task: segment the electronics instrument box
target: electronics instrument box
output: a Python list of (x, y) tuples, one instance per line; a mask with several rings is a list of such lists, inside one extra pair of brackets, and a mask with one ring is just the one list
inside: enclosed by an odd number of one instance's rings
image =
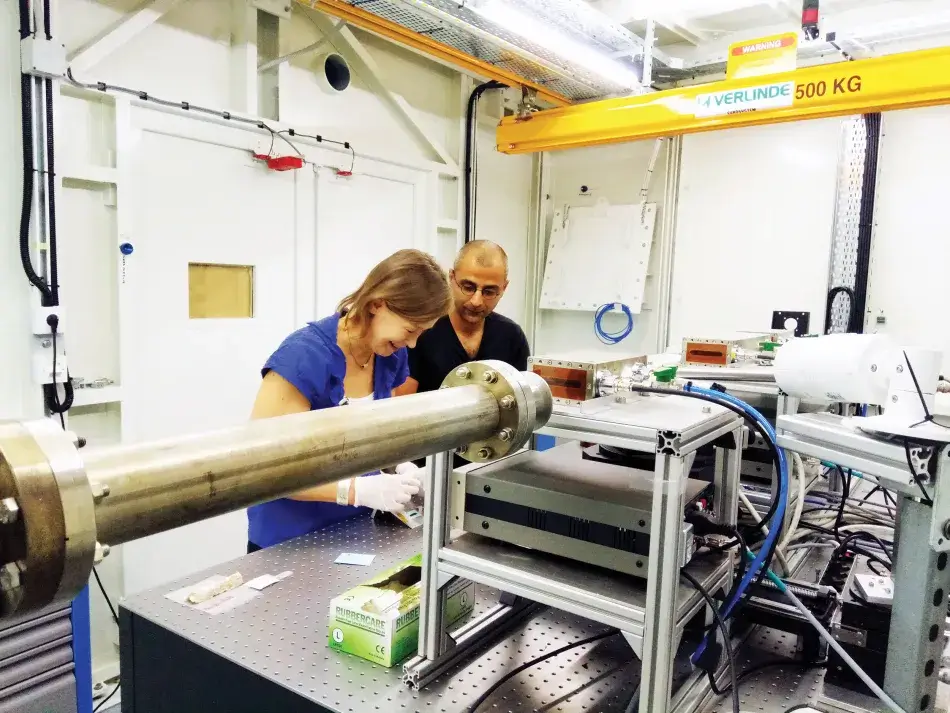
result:
[[(652, 523), (653, 472), (583, 459), (580, 444), (568, 443), (542, 452), (528, 451), (460, 473), (452, 481), (452, 502), (462, 507), (463, 530), (489, 538), (645, 578), (648, 570)], [(707, 504), (713, 495), (713, 484), (690, 479), (686, 483), (685, 505)], [(681, 565), (688, 563), (694, 552), (692, 526), (684, 522), (678, 558)]]
[[(333, 599), (330, 603), (328, 644), (331, 649), (354, 655), (386, 667), (395, 666), (417, 652), (419, 627), (422, 555), (416, 555), (365, 583), (353, 588)], [(474, 583), (457, 577), (446, 585), (447, 598), (444, 609), (446, 625), (451, 626), (470, 615), (474, 608), (475, 590)]]
[(528, 360), (528, 370), (537, 374), (549, 384), (555, 404), (578, 404), (597, 397), (597, 377), (599, 373), (609, 373), (617, 375), (626, 367), (638, 364), (647, 364), (646, 355), (631, 355), (605, 360), (603, 354), (589, 354), (577, 353), (557, 356), (531, 356)]

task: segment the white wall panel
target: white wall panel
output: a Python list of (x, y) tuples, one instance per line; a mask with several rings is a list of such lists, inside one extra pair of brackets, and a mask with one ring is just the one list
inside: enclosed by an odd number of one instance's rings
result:
[(33, 418), (42, 414), (40, 390), (31, 383), (30, 351), (33, 338), (30, 332), (30, 306), (39, 301), (39, 293), (29, 285), (20, 264), (18, 243), (22, 170), (19, 164), (21, 149), (19, 48), (15, 41), (18, 25), (16, 3), (0, 3), (0, 77), (0, 155), (8, 158), (0, 167), (0, 332), (2, 343), (0, 350), (0, 418)]
[[(899, 343), (937, 348), (944, 351), (944, 375), (950, 370), (950, 333), (947, 309), (950, 304), (950, 282), (947, 269), (950, 264), (950, 244), (946, 212), (947, 188), (950, 183), (950, 144), (944, 139), (950, 120), (950, 107), (937, 107), (886, 113), (884, 118), (876, 199), (867, 329), (891, 334)], [(886, 324), (876, 325), (877, 316), (883, 316)]]
[(57, 210), (69, 218), (58, 225), (58, 249), (60, 269), (61, 301), (67, 306), (65, 324), (70, 376), (90, 381), (101, 378), (119, 381), (117, 313), (117, 287), (115, 277), (118, 252), (115, 239), (114, 187), (68, 182), (57, 198)]
[[(557, 210), (566, 206), (592, 206), (598, 198), (604, 198), (611, 204), (640, 204), (639, 195), (654, 146), (653, 140), (614, 145), (554, 152), (547, 155), (551, 173), (551, 191), (553, 207)], [(540, 354), (561, 354), (580, 351), (610, 354), (651, 353), (655, 351), (657, 338), (657, 299), (659, 284), (657, 277), (661, 245), (660, 231), (657, 227), (651, 252), (642, 314), (634, 315), (634, 329), (631, 335), (618, 345), (610, 346), (600, 343), (594, 332), (593, 312), (540, 310), (534, 352)], [(665, 209), (663, 198), (666, 175), (665, 163), (667, 147), (665, 145), (657, 160), (647, 200), (657, 205), (657, 226)], [(605, 315), (604, 326), (607, 331), (615, 332), (625, 324), (622, 315)], [(603, 254), (602, 259), (610, 260), (612, 256)], [(582, 194), (581, 186), (586, 186), (588, 190)]]
[(363, 174), (345, 178), (336, 176), (332, 170), (322, 169), (318, 172), (317, 191), (317, 316), (322, 317), (333, 312), (341, 299), (358, 287), (371, 269), (383, 259), (399, 249), (414, 247), (427, 250), (423, 227), (417, 222), (417, 203), (426, 200), (412, 181), (414, 172), (404, 170), (404, 181)]
[(509, 287), (498, 306), (498, 311), (524, 326), (525, 306), (525, 283), (528, 268), (527, 237), (531, 207), (530, 194), (533, 166), (532, 155), (505, 155), (495, 151), (495, 127), (480, 126), (478, 134), (478, 185), (475, 238), (491, 240), (504, 248), (509, 258)]
[[(102, 81), (144, 91), (167, 99), (180, 100), (222, 108), (229, 108), (230, 38), (230, 4), (228, 0), (202, 0), (195, 2), (182, 2), (156, 23), (119, 48), (104, 60), (75, 78), (85, 82)], [(75, 50), (116, 23), (129, 8), (127, 0), (107, 6), (87, 0), (65, 0), (58, 4), (58, 26), (68, 50)]]
[[(294, 174), (269, 172), (251, 159), (248, 152), (145, 131), (135, 153), (135, 251), (129, 259), (134, 328), (123, 401), (125, 438), (133, 440), (152, 439), (234, 425), (247, 421), (260, 380), (260, 369), (268, 356), (295, 326), (294, 237)], [(125, 545), (125, 593), (137, 591), (243, 554), (246, 542), (246, 518), (241, 511)], [(188, 319), (188, 262), (254, 265), (254, 316), (250, 319)], [(201, 165), (201, 171), (182, 171), (181, 165)]]
[(833, 119), (703, 133), (684, 137), (675, 244), (671, 322), (671, 343), (677, 347), (684, 336), (713, 336), (717, 333), (770, 328), (772, 310), (810, 311), (812, 332), (822, 330), (830, 257), (841, 121)]

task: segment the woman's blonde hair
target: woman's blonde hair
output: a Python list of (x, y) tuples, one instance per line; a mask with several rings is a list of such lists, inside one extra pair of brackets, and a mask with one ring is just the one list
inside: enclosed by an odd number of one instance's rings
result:
[(431, 255), (415, 249), (404, 249), (396, 252), (382, 261), (373, 268), (356, 291), (342, 299), (337, 310), (365, 329), (372, 317), (371, 306), (378, 302), (384, 302), (389, 310), (415, 325), (427, 324), (447, 314), (452, 302), (452, 296), (446, 273)]

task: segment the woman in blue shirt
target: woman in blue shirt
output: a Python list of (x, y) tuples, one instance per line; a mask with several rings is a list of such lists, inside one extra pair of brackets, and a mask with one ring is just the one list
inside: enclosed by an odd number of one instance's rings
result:
[[(289, 335), (266, 363), (262, 371), (263, 379), (252, 411), (252, 418), (265, 418), (337, 406), (358, 401), (389, 398), (408, 376), (407, 347), (414, 347), (419, 336), (447, 312), (451, 303), (451, 293), (445, 272), (430, 255), (416, 250), (400, 250), (381, 262), (371, 271), (357, 290), (342, 300), (337, 312)], [(417, 468), (404, 463), (393, 473), (378, 473), (313, 488), (249, 509), (248, 552), (255, 551), (374, 510), (400, 511), (422, 487)]]

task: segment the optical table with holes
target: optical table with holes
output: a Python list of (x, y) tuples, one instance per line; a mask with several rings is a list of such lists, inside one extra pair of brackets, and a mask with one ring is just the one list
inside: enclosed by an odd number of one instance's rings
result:
[[(120, 609), (122, 713), (361, 713), (368, 711), (419, 713), (461, 713), (507, 672), (551, 650), (598, 633), (604, 627), (568, 613), (547, 609), (462, 667), (417, 692), (403, 684), (400, 665), (389, 669), (327, 648), (329, 602), (335, 596), (420, 551), (422, 531), (360, 519), (349, 522), (263, 550), (126, 599)], [(566, 652), (527, 669), (500, 688), (480, 707), (479, 711), (584, 711), (599, 712), (624, 711), (637, 684), (639, 665), (622, 637), (616, 636)], [(238, 570), (246, 582), (261, 575), (291, 571), (292, 575), (263, 590), (259, 596), (227, 612), (213, 615), (167, 599), (165, 595), (216, 574), (227, 575)], [(751, 680), (740, 689), (749, 710), (780, 713), (795, 703), (815, 698), (820, 674), (793, 674), (779, 668)], [(762, 646), (771, 657), (794, 654), (795, 638), (770, 633), (754, 635), (739, 661), (740, 668), (762, 658)], [(334, 564), (334, 560), (344, 551), (376, 554), (371, 567)], [(498, 591), (478, 587), (476, 613), (497, 603)], [(728, 698), (712, 700), (705, 710), (732, 711)]]

